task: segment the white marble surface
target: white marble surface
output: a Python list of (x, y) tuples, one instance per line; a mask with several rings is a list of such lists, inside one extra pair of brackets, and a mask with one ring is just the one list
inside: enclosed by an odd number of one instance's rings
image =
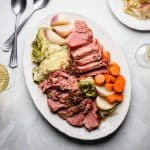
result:
[[(111, 13), (107, 5), (107, 0), (51, 0), (48, 7), (36, 13), (25, 27), (26, 29), (31, 24), (47, 14), (59, 11), (68, 11), (80, 13), (91, 18), (105, 28), (105, 29), (122, 48), (122, 50), (126, 57), (130, 68), (132, 80), (132, 91), (131, 106), (126, 120), (117, 132), (108, 138), (92, 143), (84, 143), (80, 141), (73, 140), (61, 134), (52, 127), (44, 120), (36, 109), (27, 90), (24, 79), (22, 67), (22, 58), (24, 43), (26, 39), (24, 39), (24, 30), (20, 33), (18, 42), (19, 60), (19, 66), (16, 72), (16, 82), (13, 88), (0, 95), (0, 150), (41, 150), (45, 149), (64, 150), (96, 150), (100, 149), (107, 150), (149, 150), (150, 148), (150, 108), (150, 71), (139, 68), (135, 61), (134, 56), (136, 48), (142, 43), (150, 42), (150, 33), (145, 32), (145, 33), (134, 31), (124, 26), (117, 21)], [(10, 0), (6, 0), (4, 1), (0, 0), (1, 3), (0, 8), (0, 46), (13, 30), (14, 26), (14, 20), (15, 18), (10, 7)], [(9, 53), (4, 53), (0, 50), (0, 63), (7, 64), (8, 62)], [(22, 17), (22, 19), (31, 11), (31, 3), (28, 8)]]

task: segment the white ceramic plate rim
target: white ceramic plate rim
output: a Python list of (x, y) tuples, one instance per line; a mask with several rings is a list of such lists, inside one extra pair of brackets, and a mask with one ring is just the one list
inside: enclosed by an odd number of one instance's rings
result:
[(110, 8), (110, 9), (116, 18), (123, 24), (130, 28), (141, 31), (149, 31), (150, 29), (150, 19), (146, 20), (141, 20), (129, 15), (125, 13), (124, 14), (123, 7), (123, 0), (117, 0), (117, 3), (116, 0), (108, 0), (108, 4)]
[[(104, 29), (99, 26), (89, 19), (88, 18), (78, 14), (67, 12), (63, 12), (75, 19), (79, 18), (85, 20), (90, 26), (95, 33), (99, 40), (99, 32), (101, 35), (101, 41), (105, 43), (111, 43), (109, 47), (106, 46), (106, 48), (110, 48), (111, 47), (116, 50), (110, 52), (114, 53), (118, 53), (113, 56), (115, 61), (115, 56), (117, 59), (118, 63), (122, 66), (123, 70), (122, 72), (125, 76), (127, 82), (124, 94), (125, 94), (125, 99), (123, 103), (117, 108), (118, 114), (107, 119), (106, 121), (102, 122), (99, 128), (89, 133), (86, 129), (82, 128), (76, 128), (71, 126), (63, 120), (56, 115), (50, 112), (47, 104), (46, 97), (38, 87), (32, 80), (32, 67), (34, 66), (31, 61), (31, 42), (35, 36), (36, 31), (37, 33), (37, 28), (40, 26), (53, 15), (49, 15), (40, 21), (37, 25), (31, 26), (26, 30), (28, 31), (25, 37), (28, 39), (26, 44), (25, 45), (23, 63), (24, 74), (27, 86), (28, 89), (34, 103), (37, 108), (42, 115), (50, 124), (61, 132), (73, 138), (79, 139), (82, 140), (96, 140), (102, 138), (103, 138), (109, 135), (119, 128), (119, 127), (123, 121), (124, 120), (129, 108), (130, 103), (131, 89), (130, 73), (127, 65), (126, 60), (123, 54), (118, 46), (115, 46), (114, 42), (104, 30)], [(30, 31), (34, 29), (34, 32)], [(102, 39), (105, 37), (105, 40)]]

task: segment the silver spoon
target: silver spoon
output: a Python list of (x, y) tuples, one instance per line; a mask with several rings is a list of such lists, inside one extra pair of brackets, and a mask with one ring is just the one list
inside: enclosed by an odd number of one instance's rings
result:
[[(33, 8), (30, 15), (19, 25), (17, 29), (17, 33), (19, 33), (20, 32), (22, 28), (34, 13), (35, 12), (38, 10), (43, 8), (47, 6), (47, 5), (50, 0), (33, 0)], [(13, 44), (14, 36), (14, 32), (3, 44), (1, 47), (3, 50), (3, 51), (8, 52), (11, 50)]]
[(11, 0), (11, 5), (12, 9), (16, 16), (15, 30), (14, 41), (11, 53), (9, 64), (10, 67), (13, 68), (17, 67), (18, 63), (17, 62), (17, 28), (19, 21), (20, 17), (24, 11), (26, 7), (26, 0)]

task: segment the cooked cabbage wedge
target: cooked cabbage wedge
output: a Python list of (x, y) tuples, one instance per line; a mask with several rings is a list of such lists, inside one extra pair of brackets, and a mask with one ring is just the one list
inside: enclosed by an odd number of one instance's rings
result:
[(52, 72), (60, 69), (65, 69), (67, 67), (69, 63), (68, 64), (69, 59), (67, 47), (65, 46), (62, 47), (57, 45), (50, 45), (47, 51), (45, 51), (45, 57), (43, 61), (41, 61), (40, 65), (37, 65), (37, 66), (33, 68), (33, 80), (36, 82), (40, 82), (47, 78), (47, 77), (51, 71)]
[(36, 82), (40, 82), (47, 78), (50, 72), (60, 69), (64, 69), (67, 67), (69, 59), (68, 52), (68, 47), (66, 46), (61, 46), (53, 43), (47, 40), (46, 36), (45, 35), (45, 30), (48, 28), (42, 27), (40, 28), (39, 29), (35, 39), (32, 43), (32, 62), (36, 64), (36, 65), (33, 69), (33, 80)]
[(52, 43), (47, 40), (45, 36), (45, 32), (44, 34), (46, 28), (43, 27), (39, 28), (39, 29), (35, 39), (32, 43), (32, 61), (35, 63), (39, 63), (43, 60), (45, 56), (44, 52), (47, 51), (48, 48)]

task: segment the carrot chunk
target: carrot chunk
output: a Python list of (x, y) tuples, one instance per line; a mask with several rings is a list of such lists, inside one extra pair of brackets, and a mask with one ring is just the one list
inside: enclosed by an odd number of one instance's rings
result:
[(112, 91), (114, 87), (114, 84), (110, 83), (106, 83), (105, 86), (106, 89), (110, 91)]
[(110, 52), (108, 51), (103, 51), (103, 57), (107, 59), (108, 61), (109, 63), (110, 61)]
[(95, 76), (95, 83), (98, 85), (103, 85), (105, 81), (105, 75), (101, 74), (99, 74)]
[(112, 63), (109, 67), (108, 69), (110, 74), (114, 76), (118, 76), (120, 73), (120, 68), (118, 64), (114, 63)]
[(124, 97), (123, 94), (120, 94), (117, 93), (110, 95), (106, 97), (106, 100), (110, 103), (118, 102), (122, 102)]
[(114, 90), (119, 93), (123, 92), (124, 91), (125, 83), (125, 78), (121, 75), (120, 74), (117, 78), (115, 83), (114, 84)]
[(113, 75), (105, 74), (105, 82), (108, 83), (115, 83), (116, 80), (115, 77), (111, 76)]

